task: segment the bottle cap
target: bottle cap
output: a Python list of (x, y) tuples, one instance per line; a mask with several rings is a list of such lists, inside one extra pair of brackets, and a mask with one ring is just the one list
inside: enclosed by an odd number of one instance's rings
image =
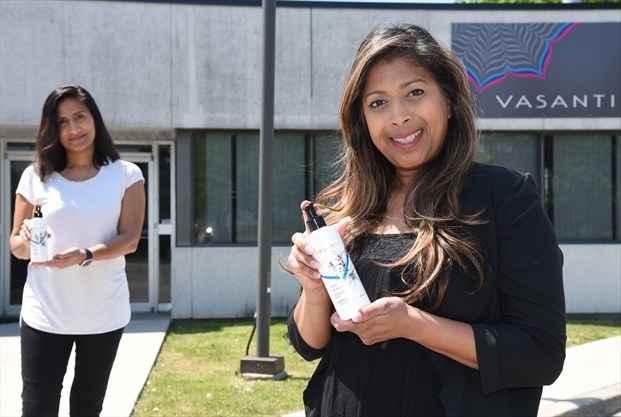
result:
[(40, 205), (35, 205), (35, 209), (34, 216), (36, 218), (43, 218)]
[(306, 223), (312, 231), (316, 230), (322, 227), (326, 226), (324, 218), (316, 213), (312, 203), (310, 203), (304, 208), (309, 218)]

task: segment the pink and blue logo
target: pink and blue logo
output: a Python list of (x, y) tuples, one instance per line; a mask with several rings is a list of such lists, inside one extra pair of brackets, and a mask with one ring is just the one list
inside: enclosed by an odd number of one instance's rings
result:
[(543, 23), (521, 24), (481, 23), (483, 24), (454, 24), (452, 31), (452, 48), (459, 57), (466, 68), (469, 79), (476, 91), (480, 94), (486, 89), (500, 83), (509, 77), (545, 79), (548, 66), (553, 56), (555, 45), (577, 26), (577, 23)]

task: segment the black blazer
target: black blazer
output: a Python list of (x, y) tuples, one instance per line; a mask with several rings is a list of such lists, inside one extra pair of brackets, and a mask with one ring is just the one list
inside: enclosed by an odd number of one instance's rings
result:
[[(442, 355), (428, 351), (441, 381), (440, 398), (447, 416), (536, 416), (543, 386), (551, 383), (560, 375), (565, 357), (565, 308), (562, 278), (562, 254), (558, 246), (552, 226), (544, 211), (532, 176), (503, 168), (474, 163), (461, 195), (462, 212), (483, 212), (484, 224), (468, 227), (466, 231), (478, 240), (483, 249), (485, 278), (483, 288), (473, 293), (476, 283), (458, 268), (454, 268), (444, 300), (436, 315), (472, 324), (474, 330), (479, 370), (474, 370)], [(295, 349), (306, 359), (321, 357), (323, 352), (311, 348), (300, 338), (291, 313), (289, 319), (289, 337)]]

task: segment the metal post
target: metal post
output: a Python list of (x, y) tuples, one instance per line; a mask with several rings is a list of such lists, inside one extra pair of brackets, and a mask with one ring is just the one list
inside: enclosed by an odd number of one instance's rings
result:
[(272, 203), (273, 173), (272, 168), (273, 150), (272, 146), (274, 131), (274, 79), (275, 57), (275, 28), (276, 0), (263, 0), (263, 72), (262, 95), (262, 115), (260, 137), (258, 237), (259, 272), (257, 300), (257, 356), (245, 356), (240, 363), (241, 375), (246, 378), (263, 378), (282, 379), (286, 377), (284, 369), (284, 356), (269, 356), (269, 339), (271, 308), (271, 263), (272, 229)]
[(262, 115), (260, 135), (259, 188), (258, 242), (259, 256), (259, 284), (257, 298), (257, 357), (269, 356), (269, 331), (271, 312), (271, 257), (272, 235), (272, 210), (273, 176), (272, 162), (273, 158), (274, 112), (275, 24), (276, 0), (263, 0), (263, 67), (262, 100)]

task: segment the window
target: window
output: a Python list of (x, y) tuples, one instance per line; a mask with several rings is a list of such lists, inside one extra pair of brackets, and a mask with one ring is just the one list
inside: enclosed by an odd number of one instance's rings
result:
[(507, 167), (523, 172), (530, 172), (538, 182), (546, 211), (554, 226), (558, 240), (564, 242), (604, 242), (619, 241), (621, 237), (621, 205), (619, 201), (621, 194), (621, 147), (618, 142), (618, 135), (586, 133), (582, 134), (568, 133), (541, 136), (513, 133), (482, 134), (477, 157), (478, 161)]
[(320, 191), (336, 179), (340, 168), (338, 164), (338, 151), (340, 144), (340, 138), (334, 134), (323, 134), (314, 136), (313, 150), (314, 154), (313, 187), (310, 194), (314, 196)]
[(552, 186), (553, 206), (552, 217), (558, 239), (570, 241), (609, 241), (618, 238), (613, 227), (613, 204), (614, 200), (613, 183), (613, 175), (616, 159), (613, 150), (613, 137), (605, 135), (572, 135), (553, 135), (552, 140), (553, 145)]
[[(536, 180), (547, 213), (561, 242), (619, 242), (621, 238), (621, 148), (618, 134), (501, 132), (482, 134), (477, 156), (478, 161), (531, 173)], [(179, 132), (177, 141), (178, 221), (177, 245), (256, 245), (258, 232), (259, 146), (259, 132), (213, 132)], [(291, 233), (303, 230), (299, 202), (312, 198), (339, 174), (338, 158), (339, 136), (331, 132), (275, 132), (273, 147), (272, 241), (275, 245), (290, 244)]]
[(538, 160), (539, 150), (539, 141), (537, 135), (527, 134), (511, 134), (498, 135), (482, 134), (480, 139), (478, 151), (476, 159), (480, 162), (507, 167), (520, 172), (529, 173), (539, 182), (540, 172)]
[[(193, 163), (193, 212), (192, 244), (256, 244), (258, 232), (259, 184), (259, 149), (260, 141), (258, 132), (208, 132), (194, 134), (191, 141), (191, 156)], [(295, 132), (277, 132), (273, 140), (272, 239), (274, 244), (289, 244), (293, 232), (303, 230), (299, 205), (302, 200), (310, 198), (332, 177), (326, 163), (335, 152), (337, 144), (330, 136), (307, 134)]]
[(193, 188), (194, 214), (193, 243), (227, 243), (232, 242), (233, 231), (232, 212), (233, 203), (232, 199), (233, 193), (232, 183), (233, 175), (231, 164), (233, 154), (230, 134), (212, 133), (196, 137), (192, 145), (194, 164), (194, 181)]

